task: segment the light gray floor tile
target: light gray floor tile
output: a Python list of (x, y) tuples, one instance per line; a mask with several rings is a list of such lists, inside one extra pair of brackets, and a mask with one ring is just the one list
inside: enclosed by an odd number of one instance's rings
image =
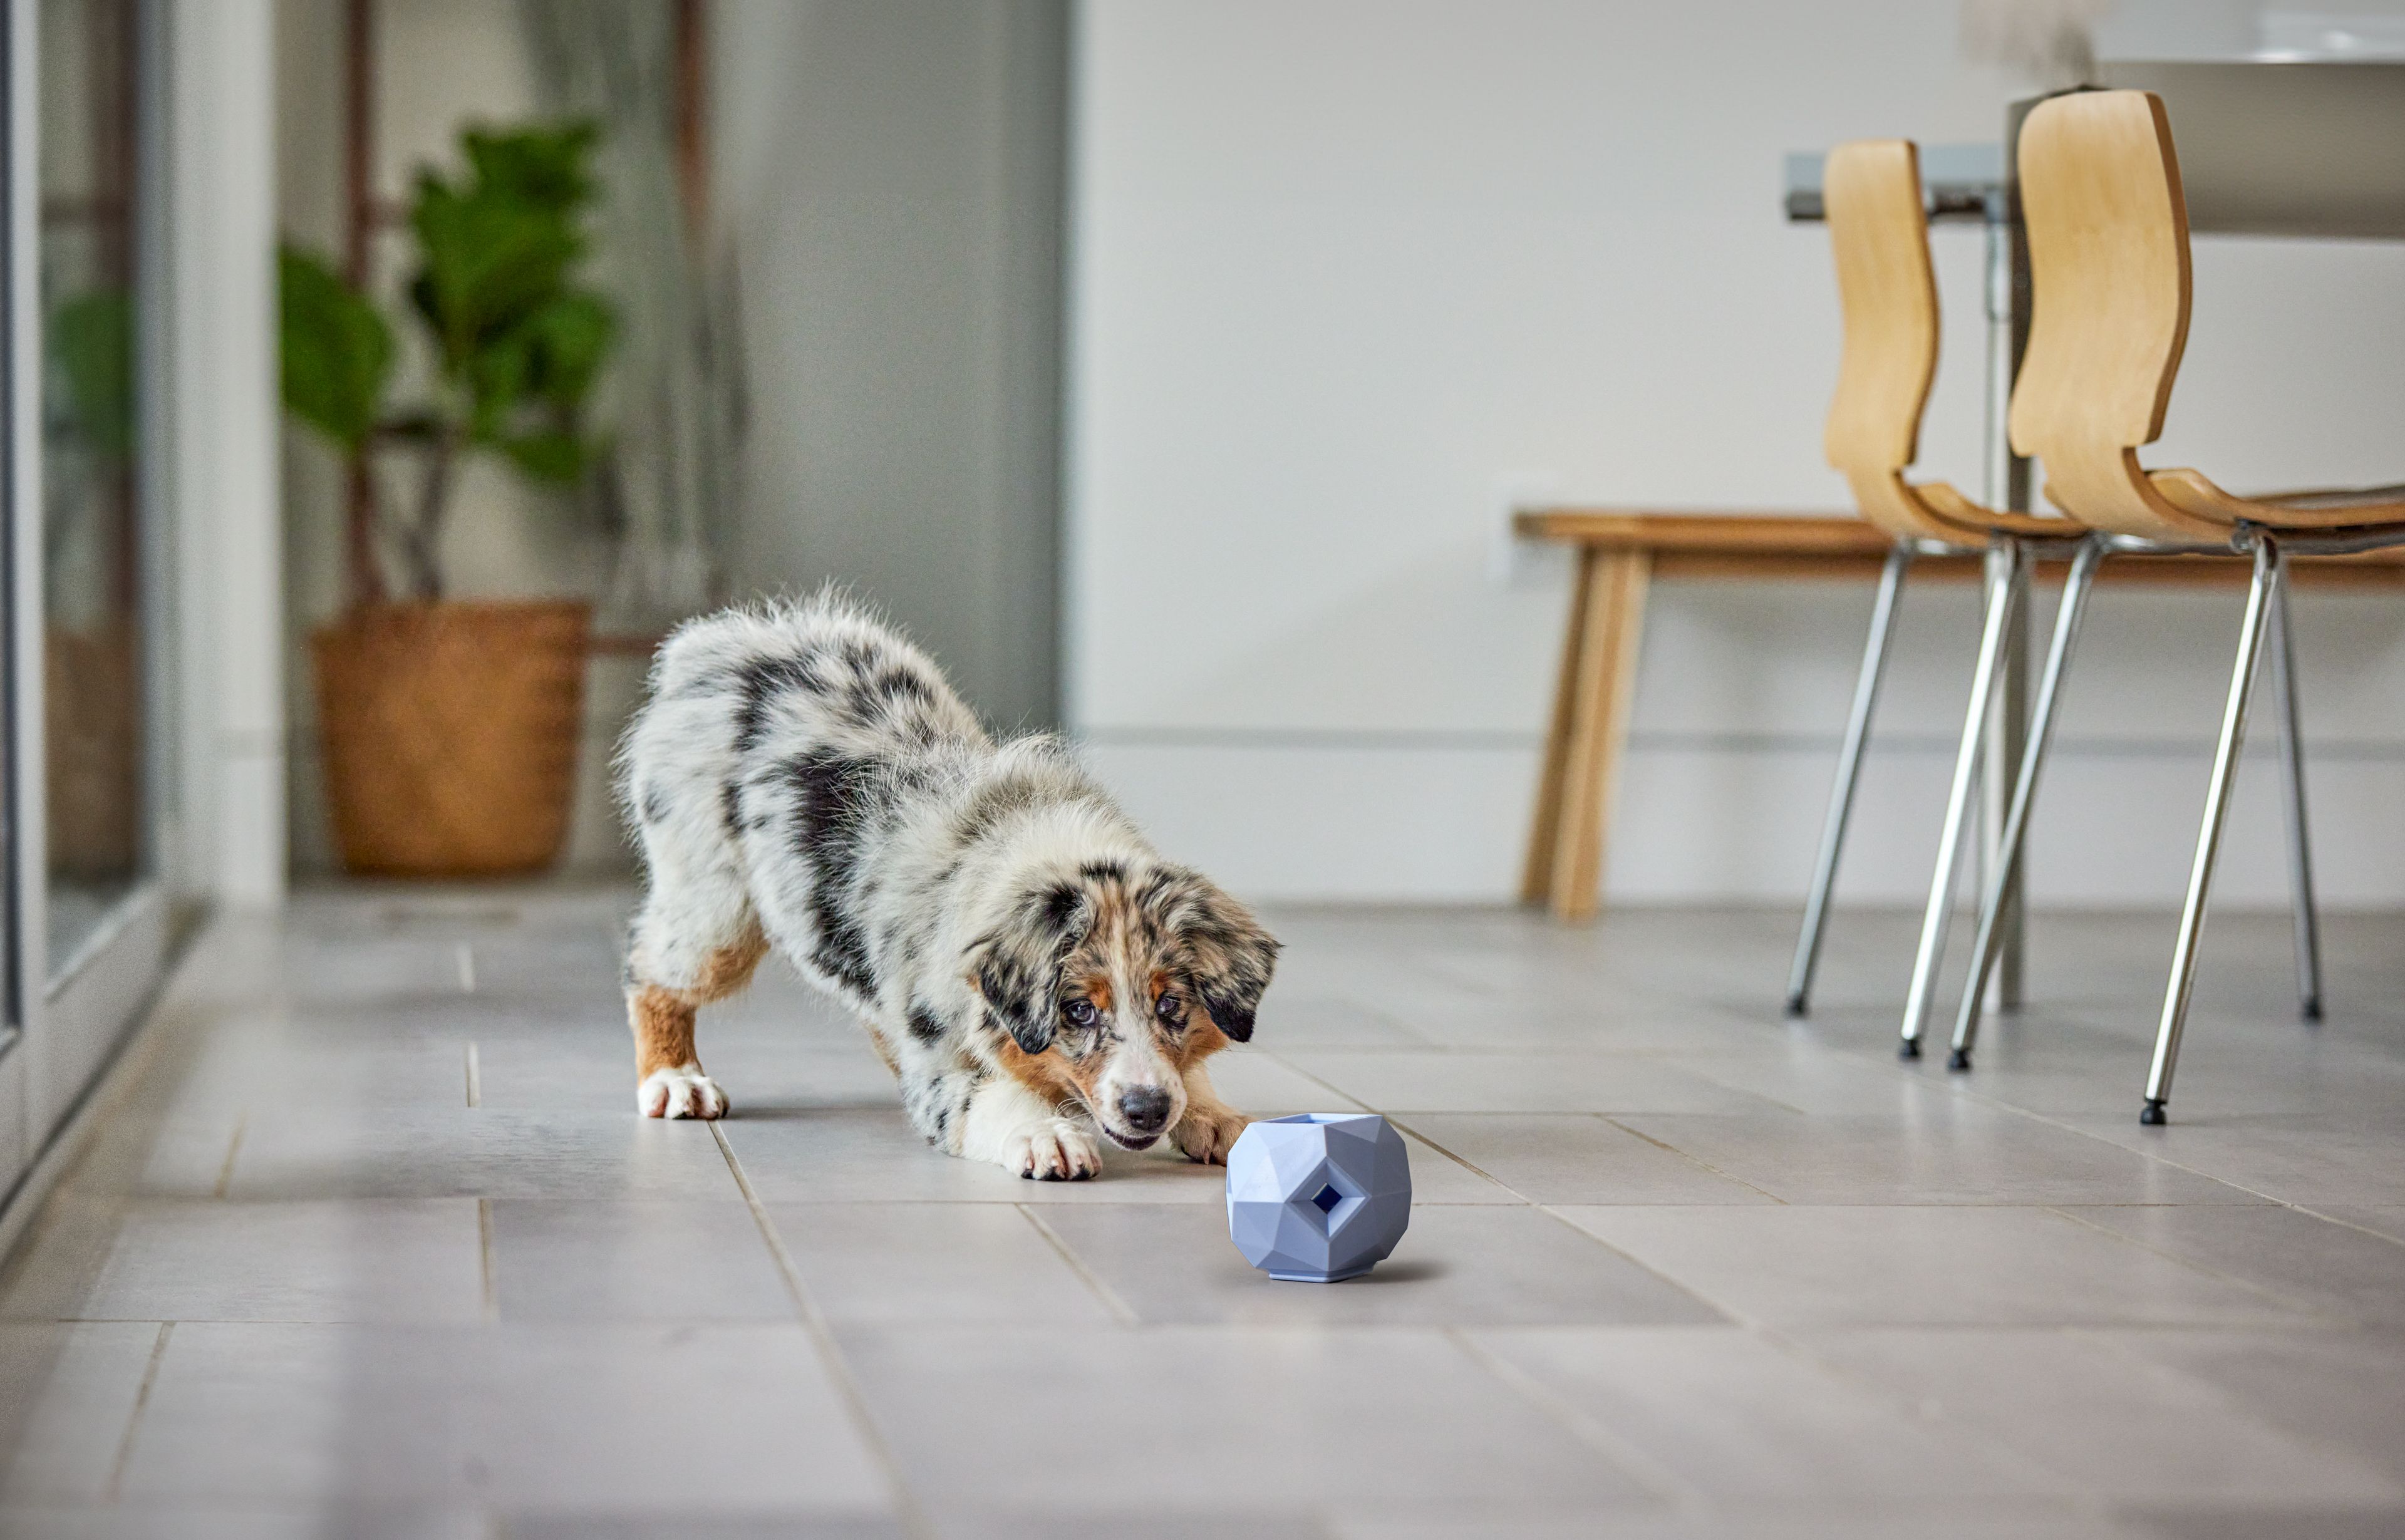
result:
[(1299, 1069), (1374, 1110), (1391, 1112), (1528, 1112), (1666, 1113), (1744, 1114), (1769, 1110), (1759, 1099), (1719, 1085), (1690, 1071), (1630, 1056), (1512, 1052), (1477, 1053), (1319, 1050), (1282, 1055)]
[(2149, 1540), (2251, 1540), (2274, 1534), (2282, 1540), (2389, 1540), (2405, 1532), (2405, 1505), (2367, 1508), (2254, 1505), (2234, 1511), (2175, 1506), (2138, 1508), (2124, 1516), (2134, 1532)]
[(1265, 1000), (1257, 1029), (1257, 1041), (1263, 1049), (1311, 1047), (1368, 1047), (1423, 1048), (1432, 1045), (1422, 1034), (1387, 1013), (1334, 993), (1310, 994), (1281, 975)]
[[(777, 1204), (767, 1210), (810, 1299), (831, 1322), (865, 1325), (985, 1323), (1108, 1325), (1115, 1315), (1026, 1212), (1017, 1206), (997, 1203)], [(1174, 1211), (1207, 1221), (1212, 1211), (1176, 1204)]]
[(2362, 1206), (2340, 1204), (2314, 1204), (2311, 1210), (2334, 1221), (2397, 1240), (2405, 1241), (2405, 1206)]
[(640, 1118), (630, 1105), (625, 1113), (372, 1109), (326, 1117), (302, 1112), (285, 1118), (255, 1120), (246, 1127), (227, 1191), (232, 1197), (284, 1200), (311, 1197), (431, 1197), (655, 1198), (730, 1197), (738, 1191), (708, 1124)]
[(370, 1504), (477, 1499), (512, 1508), (588, 1511), (656, 1507), (664, 1457), (673, 1464), (684, 1510), (696, 1514), (793, 1508), (882, 1512), (888, 1491), (800, 1326), (395, 1328), (348, 1325), (279, 1326), (180, 1324), (164, 1356), (126, 1471), (131, 1499), (345, 1499)]
[(1394, 1255), (1363, 1278), (1325, 1285), (1276, 1281), (1248, 1266), (1230, 1240), (1224, 1215), (1163, 1205), (1092, 1206), (1051, 1211), (1047, 1219), (1075, 1254), (1147, 1324), (1464, 1326), (1543, 1323), (1691, 1323), (1721, 1321), (1718, 1311), (1543, 1211), (1525, 1207), (1420, 1206)]
[(154, 1506), (120, 1504), (0, 1509), (0, 1540), (321, 1540), (330, 1535), (348, 1540), (492, 1540), (493, 1527), (485, 1515), (470, 1507), (367, 1509), (347, 1505), (257, 1506), (249, 1504), (203, 1506), (181, 1503)]
[(0, 1323), (0, 1505), (99, 1499), (105, 1494), (119, 1451), (157, 1344), (160, 1327), (148, 1323)]
[[(895, 1080), (857, 1030), (852, 1041), (824, 1041), (749, 1029), (701, 1034), (697, 1045), (703, 1062), (740, 1113), (768, 1115), (803, 1109), (898, 1106)], [(570, 1108), (623, 1115), (634, 1113), (637, 1083), (631, 1042), (623, 1029), (612, 1032), (495, 1035), (477, 1038), (483, 1105), (491, 1109), (539, 1111)]]
[(88, 1287), (73, 1297), (49, 1301), (59, 1313), (81, 1319), (305, 1322), (472, 1323), (483, 1315), (484, 1282), (477, 1204), (467, 1199), (244, 1202), (147, 1198), (126, 1206), (105, 1260)]
[(2054, 1213), (2032, 1209), (1885, 1206), (1854, 1208), (1786, 1206), (1756, 1209), (1560, 1208), (1559, 1214), (1741, 1318), (1784, 1326), (1838, 1323), (2061, 1324), (2131, 1323), (2283, 1323), (2305, 1319), (2297, 1308)]
[(1593, 1114), (1498, 1113), (1398, 1113), (1401, 1125), (1535, 1203), (1766, 1203), (1776, 1201), (1766, 1194), (1719, 1174), (1691, 1159)]
[(672, 1505), (638, 1513), (511, 1514), (504, 1532), (508, 1540), (906, 1540), (912, 1533), (898, 1519), (891, 1517), (814, 1514), (804, 1510), (720, 1515), (695, 1515)]
[(2220, 1333), (2123, 1333), (2112, 1338), (2124, 1351), (2212, 1386), (2232, 1408), (2317, 1451), (2338, 1451), (2384, 1473), (2391, 1483), (2405, 1487), (2405, 1441), (2397, 1431), (2405, 1427), (2405, 1336), (2393, 1331), (2300, 1330)]
[(793, 1302), (748, 1205), (736, 1197), (675, 1201), (565, 1200), (496, 1200), (490, 1206), (492, 1272), (499, 1316), (510, 1322), (679, 1322), (790, 1321), (796, 1319)]
[(2149, 1362), (2119, 1348), (2111, 1335), (2044, 1330), (1889, 1330), (1812, 1334), (1802, 1346), (1844, 1371), (1921, 1404), (1927, 1414), (2019, 1454), (2081, 1491), (2123, 1503), (2380, 1504), (2405, 1501), (2405, 1491), (2377, 1468), (2335, 1448), (2311, 1446), (2250, 1415), (2203, 1380)]
[(2173, 1097), (2170, 1127), (2141, 1127), (2134, 1104), (2125, 1117), (2071, 1119), (2083, 1132), (2281, 1201), (2305, 1205), (2405, 1206), (2405, 1120), (2394, 1115), (2371, 1124), (2320, 1118), (2266, 1116), (2256, 1120), (2222, 1124), (2187, 1123), (2182, 1104)]
[(1808, 1117), (1778, 1111), (1752, 1117), (1628, 1115), (1621, 1122), (1723, 1173), (1798, 1204), (2254, 1202), (2256, 1196), (2063, 1127), (1959, 1099), (1936, 1106), (1918, 1119)]
[(1429, 1522), (1388, 1514), (1336, 1520), (1339, 1540), (1923, 1540), (1941, 1535), (1947, 1540), (2147, 1540), (2145, 1533), (2099, 1516), (2072, 1516), (2056, 1513), (1998, 1514), (1996, 1500), (1952, 1502), (1942, 1499), (1910, 1504), (1902, 1513), (1883, 1514), (1857, 1508), (1820, 1512), (1700, 1511), (1684, 1515), (1589, 1516), (1492, 1525), (1475, 1520)]
[[(1318, 1518), (1306, 1514), (1277, 1514), (1233, 1506), (1201, 1512), (1181, 1506), (1146, 1516), (1140, 1526), (1146, 1540), (1230, 1540), (1238, 1535), (1249, 1540), (1329, 1540), (1331, 1533)], [(941, 1540), (1126, 1540), (1131, 1522), (1122, 1515), (1067, 1512), (1056, 1510), (1010, 1514), (982, 1513), (935, 1516), (935, 1532)]]
[(1288, 1065), (1273, 1053), (1259, 1048), (1234, 1048), (1215, 1056), (1206, 1062), (1207, 1072), (1224, 1101), (1251, 1116), (1282, 1115), (1296, 1111), (1359, 1111), (1359, 1103)]
[(1916, 1120), (1943, 1114), (1947, 1101), (1958, 1094), (1959, 1085), (1899, 1065), (1890, 1055), (1867, 1059), (1838, 1053), (1796, 1036), (1766, 1051), (1693, 1057), (1681, 1057), (1669, 1060), (1715, 1083), (1752, 1095), (1785, 1110), (1816, 1116), (1878, 1117)]
[(1224, 1506), (1234, 1494), (1255, 1507), (1323, 1509), (1376, 1502), (1508, 1516), (1518, 1509), (1608, 1508), (1653, 1501), (1598, 1453), (1498, 1382), (1448, 1337), (1423, 1331), (1158, 1328), (1106, 1332), (985, 1327), (845, 1332), (845, 1352), (881, 1426), (911, 1430), (897, 1450), (914, 1485), (935, 1508), (1070, 1509), (1111, 1515)]
[(1610, 1440), (1688, 1498), (1715, 1505), (1757, 1507), (1846, 1500), (1857, 1505), (2040, 1499), (2060, 1494), (2060, 1487), (2022, 1462), (1992, 1453), (1979, 1442), (1909, 1414), (1906, 1403), (1849, 1382), (1751, 1333), (1737, 1327), (1579, 1327), (1477, 1333), (1475, 1341), (1599, 1425)]
[(1671, 1000), (1657, 993), (1597, 987), (1574, 977), (1545, 987), (1531, 987), (1513, 999), (1407, 1001), (1389, 1007), (1418, 1035), (1439, 1047), (1479, 1051), (1515, 1050), (1612, 1054), (1662, 1053), (1683, 1054), (1755, 1053), (1777, 1041), (1763, 1026), (1732, 1019), (1717, 1009)]
[(467, 1104), (467, 1040), (454, 1035), (419, 1032), (383, 1034), (341, 1041), (280, 1024), (273, 1029), (217, 1034), (186, 1071), (170, 1108), (169, 1116), (202, 1121), (228, 1111), (267, 1119), (297, 1107), (323, 1113), (349, 1107), (461, 1108)]
[(2405, 1244), (2283, 1206), (2253, 1205), (2070, 1209), (2075, 1217), (2128, 1236), (2145, 1245), (2256, 1285), (2294, 1305), (2344, 1320), (2405, 1328)]
[[(1409, 1133), (1417, 1208), (1400, 1253), (1367, 1279), (1323, 1289), (1259, 1279), (1226, 1241), (1223, 1171), (1113, 1151), (1104, 1181), (1037, 1184), (927, 1150), (853, 1021), (773, 960), (746, 995), (704, 1013), (701, 1050), (738, 1107), (719, 1129), (636, 1119), (617, 968), (626, 889), (371, 886), (304, 892), (284, 922), (223, 918), (185, 954), (120, 1100), (0, 1281), (0, 1535), (899, 1534), (879, 1474), (823, 1366), (719, 1143), (738, 1154), (810, 1302), (834, 1323), (934, 1535), (1210, 1534), (2021, 1540), (2387, 1533), (2405, 1506), (2405, 1337), (2389, 1241), (2405, 1231), (2405, 956), (2395, 917), (2329, 916), (2330, 1022), (2294, 1023), (2282, 917), (2217, 915), (2170, 1129), (2133, 1122), (2171, 925), (2165, 916), (2036, 916), (2030, 1009), (1986, 1024), (1974, 1074), (1893, 1059), (1894, 992), (1909, 965), (1915, 916), (1841, 911), (1811, 1020), (1778, 1018), (1793, 913), (1620, 910), (1582, 930), (1514, 910), (1280, 908), (1271, 920), (1287, 946), (1254, 1045), (1214, 1063), (1229, 1099), (1255, 1115), (1377, 1104), (1540, 1198), (1590, 1200), (1545, 1211)], [(114, 1501), (104, 1495), (160, 1331), (148, 1321), (60, 1324), (97, 1302), (131, 1311), (433, 1317), (461, 1324), (176, 1323)], [(1659, 1307), (1701, 1311), (1688, 1286), (1767, 1327), (1623, 1326)]]

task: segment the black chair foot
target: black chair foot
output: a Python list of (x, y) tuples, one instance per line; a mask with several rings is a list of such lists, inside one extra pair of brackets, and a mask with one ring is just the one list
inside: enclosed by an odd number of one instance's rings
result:
[(2307, 998), (2303, 1001), (2300, 1009), (2300, 1019), (2310, 1023), (2317, 1023), (2324, 1019), (2323, 1004), (2317, 994)]
[(2160, 1099), (2150, 1098), (2145, 1100), (2140, 1119), (2142, 1126), (2154, 1127), (2166, 1125), (2168, 1121), (2164, 1101)]
[(1972, 1064), (1968, 1048), (1955, 1048), (1950, 1055), (1948, 1067), (1952, 1071), (1967, 1071), (1971, 1070)]
[(1903, 1060), (1918, 1060), (1921, 1056), (1921, 1048), (1918, 1039), (1906, 1039), (1900, 1042), (1898, 1056)]
[(1791, 1019), (1801, 1019), (1808, 1016), (1808, 1003), (1806, 996), (1800, 993), (1790, 996), (1784, 1003), (1784, 1015)]

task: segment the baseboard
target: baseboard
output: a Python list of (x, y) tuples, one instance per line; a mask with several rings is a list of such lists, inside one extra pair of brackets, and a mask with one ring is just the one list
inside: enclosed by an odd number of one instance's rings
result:
[[(1535, 742), (1483, 737), (1153, 735), (1095, 734), (1084, 744), (1087, 760), (1168, 852), (1203, 866), (1240, 893), (1274, 900), (1501, 903), (1515, 897), (1538, 762)], [(1621, 903), (1800, 903), (1825, 805), (1835, 757), (1833, 744), (1638, 735), (1629, 744), (1610, 844), (1608, 894)], [(2193, 850), (2211, 749), (2204, 741), (2124, 744), (2064, 740), (2050, 760), (2031, 838), (2032, 900), (2060, 906), (2159, 908), (2177, 904)], [(2380, 751), (2328, 754), (2309, 768), (2318, 889), (2331, 908), (2405, 908), (2405, 755)], [(1935, 738), (1874, 745), (1867, 756), (1838, 893), (1844, 902), (1911, 905), (1924, 897), (1943, 810), (1950, 749)], [(2288, 902), (2275, 763), (2257, 752), (2243, 764), (2215, 893), (2220, 906), (2276, 908)]]

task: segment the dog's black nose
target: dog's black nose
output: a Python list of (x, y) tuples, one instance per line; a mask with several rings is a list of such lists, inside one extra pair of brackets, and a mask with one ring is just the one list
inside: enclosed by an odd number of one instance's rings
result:
[(1168, 1119), (1172, 1099), (1167, 1090), (1155, 1087), (1136, 1087), (1122, 1091), (1118, 1099), (1118, 1110), (1130, 1127), (1140, 1132), (1155, 1132), (1161, 1128)]

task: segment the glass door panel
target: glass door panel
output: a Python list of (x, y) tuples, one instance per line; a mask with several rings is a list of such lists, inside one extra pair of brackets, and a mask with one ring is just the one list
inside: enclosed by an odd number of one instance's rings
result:
[(145, 440), (136, 414), (137, 147), (136, 52), (139, 19), (136, 0), (39, 0), (39, 297), (43, 324), (40, 390), (43, 744), (46, 798), (48, 967), (54, 979), (74, 970), (143, 873), (146, 859), (143, 677), (146, 623), (139, 497)]

